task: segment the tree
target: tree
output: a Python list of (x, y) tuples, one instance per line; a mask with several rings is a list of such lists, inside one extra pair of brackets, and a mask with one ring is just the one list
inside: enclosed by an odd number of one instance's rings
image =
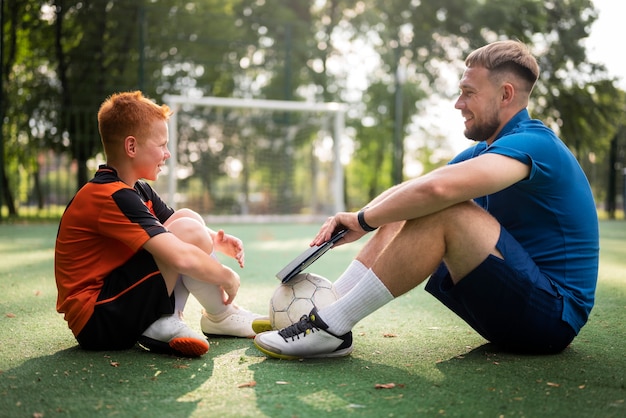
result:
[[(509, 0), (424, 0), (418, 3), (401, 0), (331, 0), (311, 2), (299, 0), (230, 1), (210, 0), (195, 1), (157, 0), (130, 2), (55, 0), (42, 4), (33, 0), (3, 1), (2, 113), (5, 163), (2, 168), (7, 180), (15, 177), (13, 167), (22, 167), (37, 179), (36, 151), (46, 148), (68, 153), (77, 163), (77, 187), (88, 180), (87, 163), (100, 153), (95, 116), (102, 99), (116, 91), (139, 89), (158, 101), (163, 93), (347, 102), (351, 106), (349, 122), (354, 135), (356, 157), (347, 168), (351, 205), (356, 205), (403, 179), (403, 159), (413, 157), (428, 166), (435, 142), (412, 147), (424, 150), (422, 156), (404, 155), (413, 118), (418, 117), (426, 99), (451, 95), (449, 74), (459, 74), (463, 57), (472, 49), (499, 38), (518, 38), (532, 46), (543, 70), (530, 110), (557, 130), (589, 171), (591, 155), (604, 162), (624, 109), (613, 105), (618, 91), (599, 65), (588, 62), (582, 42), (596, 16), (591, 0), (550, 1), (518, 0), (513, 7)], [(270, 139), (271, 147), (249, 140), (236, 149), (224, 141), (219, 152), (208, 152), (203, 136), (213, 122), (205, 110), (193, 109), (181, 123), (198, 129), (182, 129), (180, 150), (192, 150), (198, 159), (181, 151), (182, 163), (190, 171), (202, 172), (204, 186), (209, 192), (224, 173), (224, 160), (238, 153), (237, 158), (261, 161), (263, 155), (295, 156), (300, 143), (291, 140), (290, 128), (308, 132), (310, 126), (296, 116), (279, 115), (257, 134)], [(368, 57), (358, 63), (368, 68), (363, 85), (355, 86), (348, 57), (363, 56)], [(262, 182), (273, 175), (271, 163), (242, 174), (244, 191), (251, 178)], [(292, 167), (283, 177), (281, 193), (289, 189), (296, 161), (288, 160)], [(2, 190), (10, 207), (12, 187), (10, 181)], [(238, 121), (243, 133), (245, 120)]]

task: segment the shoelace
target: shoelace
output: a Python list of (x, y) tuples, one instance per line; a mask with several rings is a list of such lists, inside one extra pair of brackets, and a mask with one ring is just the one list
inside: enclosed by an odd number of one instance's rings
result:
[(287, 343), (287, 339), (291, 338), (293, 342), (297, 336), (298, 340), (300, 338), (299, 334), (304, 334), (304, 336), (311, 331), (319, 329), (310, 319), (309, 315), (303, 315), (299, 321), (279, 331), (278, 333)]

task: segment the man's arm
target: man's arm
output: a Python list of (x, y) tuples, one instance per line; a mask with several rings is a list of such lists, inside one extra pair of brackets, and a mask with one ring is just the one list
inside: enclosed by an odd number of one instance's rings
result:
[(486, 154), (455, 164), (445, 166), (412, 180), (403, 183), (393, 188), (387, 193), (381, 194), (381, 198), (372, 201), (366, 212), (366, 220), (369, 225), (376, 226), (397, 221), (421, 217), (444, 209), (464, 201), (498, 192), (528, 177), (530, 172), (529, 166), (512, 158), (496, 154)]

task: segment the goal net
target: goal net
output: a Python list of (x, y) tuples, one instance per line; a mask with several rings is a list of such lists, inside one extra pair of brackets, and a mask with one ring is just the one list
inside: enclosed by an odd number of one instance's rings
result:
[(307, 217), (316, 218), (344, 210), (344, 175), (340, 157), (346, 107), (342, 104), (204, 97), (199, 98), (168, 95), (163, 100), (173, 111), (169, 124), (169, 149), (172, 154), (167, 167), (154, 185), (169, 204), (175, 207), (188, 207), (205, 216), (234, 217), (238, 219), (245, 217)]

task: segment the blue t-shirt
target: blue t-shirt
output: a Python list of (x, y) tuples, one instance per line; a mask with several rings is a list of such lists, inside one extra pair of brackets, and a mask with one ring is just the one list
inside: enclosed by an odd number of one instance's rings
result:
[(493, 153), (511, 157), (531, 167), (529, 177), (497, 193), (475, 199), (478, 204), (482, 206), (499, 221), (526, 250), (540, 269), (553, 283), (563, 297), (564, 307), (562, 318), (578, 332), (586, 322), (594, 302), (598, 271), (599, 252), (598, 220), (594, 201), (587, 178), (573, 155), (560, 139), (540, 121), (531, 119), (526, 109), (522, 110), (508, 122), (491, 146), (481, 142), (457, 155), (449, 164), (457, 163), (487, 153)]

